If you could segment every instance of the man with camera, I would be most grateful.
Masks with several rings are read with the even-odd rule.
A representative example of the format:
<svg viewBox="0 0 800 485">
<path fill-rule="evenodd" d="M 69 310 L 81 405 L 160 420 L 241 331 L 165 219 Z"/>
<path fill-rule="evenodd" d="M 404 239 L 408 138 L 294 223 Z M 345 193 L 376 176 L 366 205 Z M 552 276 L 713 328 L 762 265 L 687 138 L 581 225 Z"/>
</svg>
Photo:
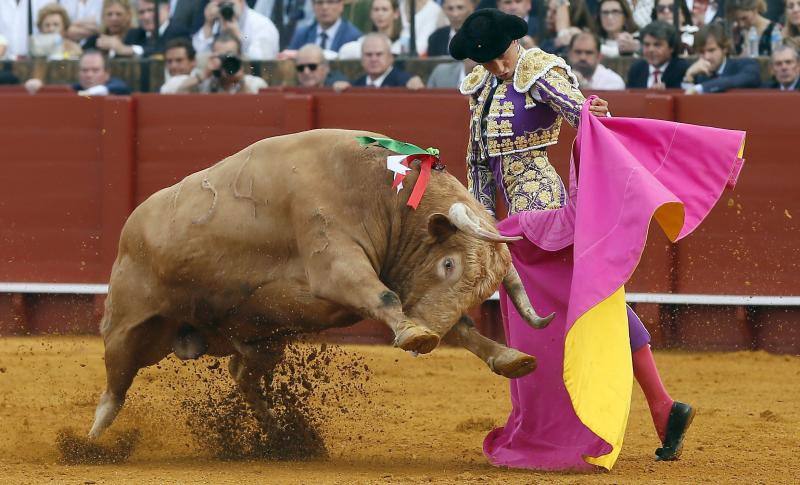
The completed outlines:
<svg viewBox="0 0 800 485">
<path fill-rule="evenodd" d="M 212 54 L 202 71 L 197 71 L 184 80 L 178 89 L 178 93 L 221 93 L 234 94 L 238 93 L 257 94 L 260 89 L 267 87 L 267 83 L 261 78 L 244 73 L 241 55 L 241 44 L 238 38 L 227 32 L 223 32 L 213 41 Z"/>
<path fill-rule="evenodd" d="M 270 60 L 276 58 L 279 48 L 279 36 L 278 31 L 272 21 L 248 7 L 244 0 L 210 0 L 204 11 L 204 24 L 193 37 L 193 44 L 198 54 L 210 52 L 213 38 L 220 33 L 228 33 L 237 38 L 242 46 L 241 50 L 249 59 L 258 60 Z"/>
</svg>

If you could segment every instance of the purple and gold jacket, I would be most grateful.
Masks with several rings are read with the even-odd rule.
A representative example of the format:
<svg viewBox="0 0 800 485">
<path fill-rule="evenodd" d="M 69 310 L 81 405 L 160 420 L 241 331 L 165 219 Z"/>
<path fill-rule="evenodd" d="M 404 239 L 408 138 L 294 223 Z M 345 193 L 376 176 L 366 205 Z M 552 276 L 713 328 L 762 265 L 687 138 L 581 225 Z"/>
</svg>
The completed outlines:
<svg viewBox="0 0 800 485">
<path fill-rule="evenodd" d="M 477 66 L 463 81 L 460 87 L 461 94 L 470 95 L 470 139 L 467 154 L 468 190 L 494 215 L 496 186 L 498 181 L 511 213 L 527 210 L 555 209 L 564 205 L 566 196 L 563 183 L 547 158 L 546 147 L 557 143 L 561 124 L 564 118 L 573 126 L 577 127 L 585 98 L 578 88 L 578 82 L 563 59 L 536 48 L 521 53 L 513 78 L 500 84 L 483 66 Z"/>
</svg>

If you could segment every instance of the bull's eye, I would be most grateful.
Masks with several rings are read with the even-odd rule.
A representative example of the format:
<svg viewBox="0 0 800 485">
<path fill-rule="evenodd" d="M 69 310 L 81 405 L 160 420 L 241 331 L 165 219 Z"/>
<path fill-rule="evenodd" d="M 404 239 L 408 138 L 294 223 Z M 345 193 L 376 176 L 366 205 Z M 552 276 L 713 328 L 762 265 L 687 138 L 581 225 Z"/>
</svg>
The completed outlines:
<svg viewBox="0 0 800 485">
<path fill-rule="evenodd" d="M 443 262 L 443 266 L 446 272 L 448 273 L 452 271 L 455 267 L 455 265 L 454 261 L 450 258 L 446 258 Z"/>
</svg>

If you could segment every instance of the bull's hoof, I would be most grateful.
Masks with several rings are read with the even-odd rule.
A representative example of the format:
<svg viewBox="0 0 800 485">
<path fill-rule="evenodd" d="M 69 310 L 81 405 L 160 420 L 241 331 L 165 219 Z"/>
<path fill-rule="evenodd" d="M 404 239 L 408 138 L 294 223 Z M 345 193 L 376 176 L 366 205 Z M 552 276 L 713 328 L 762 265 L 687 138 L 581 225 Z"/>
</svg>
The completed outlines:
<svg viewBox="0 0 800 485">
<path fill-rule="evenodd" d="M 408 324 L 399 331 L 396 335 L 394 345 L 406 351 L 415 352 L 421 354 L 425 354 L 430 352 L 438 346 L 440 339 L 438 335 L 432 331 L 422 326 L 412 324 Z"/>
<path fill-rule="evenodd" d="M 537 365 L 535 357 L 521 352 L 515 349 L 510 348 L 505 350 L 498 356 L 491 356 L 486 360 L 491 370 L 497 374 L 505 377 L 511 379 L 522 377 L 529 374 L 535 370 Z"/>
</svg>

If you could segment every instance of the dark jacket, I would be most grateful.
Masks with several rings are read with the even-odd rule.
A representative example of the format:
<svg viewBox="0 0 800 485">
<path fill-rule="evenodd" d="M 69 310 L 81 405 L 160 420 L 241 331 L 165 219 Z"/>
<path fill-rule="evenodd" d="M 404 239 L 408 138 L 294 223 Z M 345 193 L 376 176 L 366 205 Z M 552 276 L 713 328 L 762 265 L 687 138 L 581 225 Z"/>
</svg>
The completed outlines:
<svg viewBox="0 0 800 485">
<path fill-rule="evenodd" d="M 703 93 L 710 93 L 723 92 L 727 90 L 741 88 L 758 88 L 761 84 L 760 71 L 760 67 L 758 63 L 755 59 L 747 58 L 732 58 L 728 57 L 723 71 L 721 75 L 715 75 L 710 76 L 700 75 L 695 78 L 695 83 L 702 86 Z"/>
<path fill-rule="evenodd" d="M 685 73 L 689 66 L 688 62 L 684 59 L 680 58 L 671 59 L 667 68 L 661 75 L 661 81 L 665 84 L 667 88 L 680 88 Z M 644 59 L 639 59 L 630 66 L 628 73 L 627 88 L 647 88 L 648 78 L 650 75 L 648 62 Z"/>
<path fill-rule="evenodd" d="M 451 26 L 444 26 L 434 31 L 429 37 L 427 55 L 428 57 L 441 56 L 449 56 L 449 46 Z"/>
<path fill-rule="evenodd" d="M 132 93 L 130 89 L 125 82 L 117 78 L 111 77 L 105 85 L 108 89 L 110 95 L 127 95 Z M 83 90 L 79 83 L 76 83 L 71 86 L 76 92 Z"/>
<path fill-rule="evenodd" d="M 188 29 L 171 22 L 163 33 L 156 42 L 152 37 L 148 38 L 145 30 L 139 27 L 129 30 L 126 35 L 123 41 L 126 45 L 137 45 L 144 48 L 143 57 L 149 57 L 154 54 L 164 53 L 166 43 L 173 39 L 182 37 L 190 40 L 191 34 Z"/>
<path fill-rule="evenodd" d="M 363 34 L 353 25 L 345 19 L 341 19 L 341 24 L 338 29 L 334 38 L 330 39 L 326 49 L 338 51 L 345 43 L 358 40 Z M 317 35 L 316 33 L 318 24 L 315 20 L 313 23 L 306 27 L 297 30 L 289 44 L 288 49 L 294 50 L 298 49 L 307 44 L 311 44 L 316 43 Z"/>
<path fill-rule="evenodd" d="M 762 88 L 769 89 L 780 90 L 780 85 L 776 79 L 772 78 L 767 82 L 762 85 Z M 800 91 L 800 78 L 795 83 L 794 91 Z"/>
<path fill-rule="evenodd" d="M 384 80 L 384 81 L 381 87 L 405 87 L 408 82 L 412 77 L 411 74 L 394 67 Z M 366 74 L 352 81 L 351 85 L 358 87 L 362 87 L 366 86 L 367 76 Z"/>
</svg>

